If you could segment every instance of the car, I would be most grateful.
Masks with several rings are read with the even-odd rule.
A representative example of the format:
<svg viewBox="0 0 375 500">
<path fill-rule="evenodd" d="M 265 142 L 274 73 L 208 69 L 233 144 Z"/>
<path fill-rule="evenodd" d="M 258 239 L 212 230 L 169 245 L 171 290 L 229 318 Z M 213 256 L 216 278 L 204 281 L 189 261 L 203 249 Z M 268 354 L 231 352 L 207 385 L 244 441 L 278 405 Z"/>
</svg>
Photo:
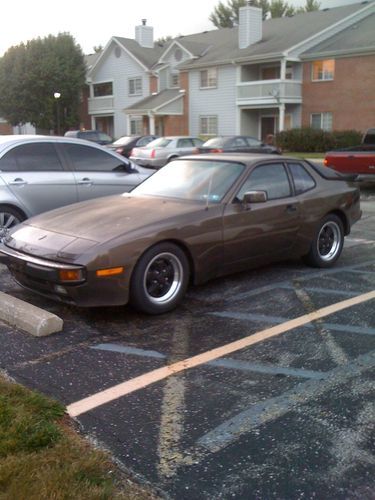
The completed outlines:
<svg viewBox="0 0 375 500">
<path fill-rule="evenodd" d="M 129 158 L 131 152 L 133 148 L 138 147 L 144 147 L 152 141 L 158 138 L 157 136 L 153 135 L 146 135 L 144 136 L 124 136 L 120 138 L 111 144 L 107 146 L 123 156 Z"/>
<path fill-rule="evenodd" d="M 59 301 L 84 307 L 123 305 L 129 303 L 143 313 L 160 314 L 170 311 L 181 302 L 189 283 L 200 284 L 210 279 L 278 260 L 301 256 L 312 266 L 327 268 L 333 265 L 341 254 L 345 235 L 349 235 L 352 225 L 361 217 L 359 189 L 335 172 L 302 160 L 261 155 L 218 154 L 214 155 L 195 155 L 175 160 L 152 175 L 130 193 L 85 202 L 54 210 L 23 222 L 9 233 L 0 246 L 0 261 L 6 264 L 18 283 L 30 290 Z"/>
<path fill-rule="evenodd" d="M 120 193 L 130 190 L 150 175 L 152 171 L 137 166 L 129 160 L 96 144 L 81 140 L 61 137 L 30 135 L 0 136 L 0 241 L 13 226 L 30 217 L 39 213 L 72 203 L 98 197 Z"/>
<path fill-rule="evenodd" d="M 203 144 L 202 140 L 196 137 L 184 136 L 168 136 L 164 137 L 161 137 L 151 142 L 147 146 L 140 148 L 136 147 L 131 151 L 130 159 L 139 165 L 158 169 L 165 165 L 172 160 L 180 156 L 187 155 L 198 152 L 198 148 Z"/>
<path fill-rule="evenodd" d="M 233 152 L 269 154 L 281 154 L 281 150 L 273 145 L 268 145 L 251 136 L 233 135 L 235 136 L 219 136 L 208 139 L 199 149 L 199 153 L 214 153 Z"/>
<path fill-rule="evenodd" d="M 113 142 L 113 138 L 107 134 L 103 132 L 96 130 L 70 130 L 63 135 L 66 137 L 83 139 L 85 140 L 94 142 L 103 145 L 111 144 Z"/>
</svg>

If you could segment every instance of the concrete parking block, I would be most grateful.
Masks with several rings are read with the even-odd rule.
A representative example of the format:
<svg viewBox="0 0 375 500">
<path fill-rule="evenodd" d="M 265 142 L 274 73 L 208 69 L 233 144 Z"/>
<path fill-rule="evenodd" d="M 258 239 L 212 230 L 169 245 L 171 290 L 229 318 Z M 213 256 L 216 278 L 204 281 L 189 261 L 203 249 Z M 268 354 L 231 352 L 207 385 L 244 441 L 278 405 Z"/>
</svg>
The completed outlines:
<svg viewBox="0 0 375 500">
<path fill-rule="evenodd" d="M 9 324 L 29 333 L 34 336 L 39 337 L 47 336 L 53 333 L 61 331 L 63 327 L 63 320 L 56 315 L 0 291 L 0 319 Z"/>
</svg>

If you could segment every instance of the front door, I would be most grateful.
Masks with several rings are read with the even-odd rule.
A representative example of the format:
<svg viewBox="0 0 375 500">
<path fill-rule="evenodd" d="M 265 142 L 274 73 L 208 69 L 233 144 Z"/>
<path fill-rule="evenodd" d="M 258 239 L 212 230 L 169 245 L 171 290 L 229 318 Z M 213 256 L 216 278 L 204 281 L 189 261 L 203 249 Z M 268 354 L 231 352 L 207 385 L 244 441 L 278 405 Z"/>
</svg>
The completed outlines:
<svg viewBox="0 0 375 500">
<path fill-rule="evenodd" d="M 267 142 L 267 136 L 273 136 L 276 134 L 277 130 L 277 119 L 279 119 L 275 116 L 262 116 L 261 119 L 261 137 L 263 142 Z"/>
<path fill-rule="evenodd" d="M 255 258 L 287 255 L 294 243 L 294 238 L 300 226 L 300 210 L 299 201 L 293 196 L 288 175 L 284 166 L 281 162 L 258 165 L 251 173 L 240 189 L 232 203 L 227 205 L 224 215 L 224 260 L 226 265 L 230 267 L 245 267 Z M 267 201 L 262 203 L 255 203 L 247 207 L 242 202 L 244 192 L 259 190 L 267 192 Z"/>
</svg>

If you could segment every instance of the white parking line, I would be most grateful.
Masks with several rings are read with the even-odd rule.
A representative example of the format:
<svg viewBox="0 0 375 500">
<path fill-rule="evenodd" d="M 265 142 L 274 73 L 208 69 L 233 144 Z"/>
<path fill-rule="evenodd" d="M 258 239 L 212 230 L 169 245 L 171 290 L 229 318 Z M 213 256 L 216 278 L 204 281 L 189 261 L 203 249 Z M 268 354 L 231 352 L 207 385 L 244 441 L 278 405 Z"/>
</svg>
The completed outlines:
<svg viewBox="0 0 375 500">
<path fill-rule="evenodd" d="M 67 410 L 71 417 L 75 417 L 133 392 L 141 389 L 175 374 L 197 366 L 201 365 L 281 334 L 321 318 L 353 306 L 370 300 L 375 299 L 375 290 L 328 306 L 286 322 L 256 333 L 239 340 L 161 368 L 152 371 L 119 384 L 73 403 L 68 406 Z"/>
</svg>

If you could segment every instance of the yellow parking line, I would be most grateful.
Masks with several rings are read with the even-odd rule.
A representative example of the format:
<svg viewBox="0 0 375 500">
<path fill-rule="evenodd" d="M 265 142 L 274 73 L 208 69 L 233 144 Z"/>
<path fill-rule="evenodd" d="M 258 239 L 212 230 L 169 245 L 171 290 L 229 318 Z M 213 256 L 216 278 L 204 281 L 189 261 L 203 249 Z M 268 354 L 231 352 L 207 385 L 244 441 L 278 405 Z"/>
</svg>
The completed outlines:
<svg viewBox="0 0 375 500">
<path fill-rule="evenodd" d="M 170 376 L 183 371 L 209 362 L 278 335 L 299 327 L 316 320 L 361 303 L 371 300 L 375 298 L 375 290 L 337 303 L 336 303 L 275 326 L 256 333 L 239 340 L 172 364 L 152 371 L 119 384 L 73 403 L 66 408 L 71 417 L 76 417 L 93 409 L 164 379 Z"/>
</svg>

